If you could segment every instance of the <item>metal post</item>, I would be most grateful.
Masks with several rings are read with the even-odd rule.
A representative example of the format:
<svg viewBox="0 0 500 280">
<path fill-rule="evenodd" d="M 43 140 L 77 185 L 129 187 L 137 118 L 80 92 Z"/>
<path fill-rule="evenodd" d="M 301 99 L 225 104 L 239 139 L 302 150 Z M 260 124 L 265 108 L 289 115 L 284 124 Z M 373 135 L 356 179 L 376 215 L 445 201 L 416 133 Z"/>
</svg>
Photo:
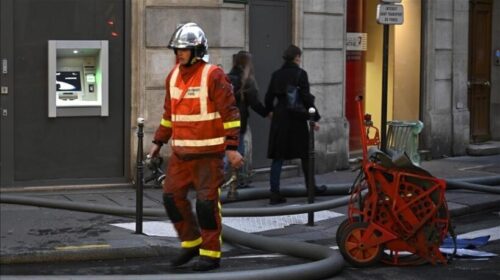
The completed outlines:
<svg viewBox="0 0 500 280">
<path fill-rule="evenodd" d="M 387 116 L 387 99 L 388 77 L 388 59 L 389 37 L 389 25 L 385 24 L 383 26 L 383 60 L 382 92 L 381 125 L 381 150 L 386 152 L 386 148 L 387 142 L 386 144 Z"/>
<path fill-rule="evenodd" d="M 316 110 L 312 107 L 308 109 L 309 115 L 309 149 L 308 154 L 309 156 L 308 175 L 307 189 L 308 193 L 308 204 L 314 203 L 315 193 L 314 174 L 315 152 L 314 141 L 315 143 L 314 136 L 314 131 L 315 121 L 314 121 Z M 308 212 L 308 226 L 314 226 L 314 211 L 310 211 L 312 212 Z"/>
<path fill-rule="evenodd" d="M 137 121 L 138 125 L 137 134 L 138 139 L 137 156 L 137 162 L 136 185 L 136 229 L 135 234 L 142 234 L 143 228 L 143 175 L 144 177 L 143 170 L 143 138 L 144 134 L 143 132 L 144 122 L 144 118 L 138 118 Z"/>
</svg>

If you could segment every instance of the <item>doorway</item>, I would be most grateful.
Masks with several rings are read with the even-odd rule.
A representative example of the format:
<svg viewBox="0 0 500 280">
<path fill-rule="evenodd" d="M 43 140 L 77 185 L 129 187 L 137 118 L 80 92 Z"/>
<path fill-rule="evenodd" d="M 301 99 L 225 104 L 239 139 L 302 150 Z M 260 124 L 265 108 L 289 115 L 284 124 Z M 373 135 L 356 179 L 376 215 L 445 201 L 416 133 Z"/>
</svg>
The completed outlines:
<svg viewBox="0 0 500 280">
<path fill-rule="evenodd" d="M 469 30 L 469 68 L 468 91 L 468 103 L 470 114 L 470 124 L 471 138 L 472 142 L 482 142 L 491 139 L 490 128 L 490 118 L 491 70 L 491 56 L 492 4 L 492 0 L 474 0 L 470 1 Z"/>
<path fill-rule="evenodd" d="M 263 102 L 270 80 L 271 74 L 281 66 L 283 62 L 282 55 L 283 51 L 291 44 L 291 1 L 287 0 L 254 0 L 249 1 L 250 15 L 249 45 L 252 56 L 255 69 L 255 74 L 259 90 L 259 99 Z M 270 167 L 270 161 L 267 157 L 268 137 L 270 125 L 270 120 L 262 118 L 255 113 L 251 114 L 249 121 L 252 136 L 252 143 L 253 151 L 252 158 L 253 168 Z"/>
<path fill-rule="evenodd" d="M 389 25 L 388 79 L 387 112 L 387 120 L 414 121 L 420 119 L 420 73 L 421 49 L 420 45 L 421 39 L 421 25 L 422 15 L 421 10 L 422 0 L 404 0 L 404 21 L 402 25 Z M 375 126 L 381 129 L 382 85 L 383 43 L 383 25 L 378 24 L 376 20 L 377 1 L 364 1 L 364 29 L 367 34 L 366 68 L 364 108 L 366 113 L 371 114 Z"/>
</svg>

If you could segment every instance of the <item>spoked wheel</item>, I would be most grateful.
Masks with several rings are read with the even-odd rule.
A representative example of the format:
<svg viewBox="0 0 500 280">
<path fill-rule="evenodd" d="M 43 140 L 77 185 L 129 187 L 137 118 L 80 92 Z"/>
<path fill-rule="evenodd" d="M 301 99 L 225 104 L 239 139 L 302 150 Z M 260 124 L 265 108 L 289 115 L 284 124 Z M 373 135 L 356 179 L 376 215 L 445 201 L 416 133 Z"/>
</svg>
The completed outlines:
<svg viewBox="0 0 500 280">
<path fill-rule="evenodd" d="M 347 218 L 339 224 L 339 225 L 336 232 L 336 242 L 339 247 L 340 245 L 341 239 L 343 235 L 343 232 L 351 223 L 349 218 Z M 352 218 L 353 223 L 355 222 L 359 222 L 361 221 L 361 217 L 357 216 L 353 217 Z"/>
<path fill-rule="evenodd" d="M 367 236 L 367 232 L 368 224 L 363 222 L 356 222 L 344 228 L 341 240 L 339 244 L 339 249 L 345 260 L 354 266 L 359 267 L 365 267 L 373 265 L 381 259 L 383 250 L 382 245 L 375 242 L 376 245 L 368 246 L 363 242 L 365 238 L 368 241 L 374 241 L 378 238 L 375 235 Z"/>
</svg>

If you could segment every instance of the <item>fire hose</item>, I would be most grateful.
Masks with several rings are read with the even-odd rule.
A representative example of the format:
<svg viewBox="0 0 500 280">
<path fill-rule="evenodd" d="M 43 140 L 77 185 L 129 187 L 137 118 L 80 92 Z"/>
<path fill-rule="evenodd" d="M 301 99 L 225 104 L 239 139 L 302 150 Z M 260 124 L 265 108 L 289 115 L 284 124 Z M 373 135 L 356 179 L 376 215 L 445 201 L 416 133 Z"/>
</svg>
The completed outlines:
<svg viewBox="0 0 500 280">
<path fill-rule="evenodd" d="M 223 230 L 224 238 L 228 241 L 264 251 L 270 251 L 313 260 L 313 262 L 276 268 L 231 272 L 220 272 L 210 273 L 210 278 L 226 279 L 323 279 L 339 273 L 344 265 L 344 260 L 339 253 L 326 247 L 303 242 L 292 241 L 286 239 L 266 237 L 242 232 L 224 225 Z M 121 216 L 137 216 L 137 212 L 134 208 L 99 205 L 86 203 L 70 202 L 39 198 L 1 194 L 0 203 L 18 204 L 78 211 Z M 346 205 L 351 197 L 347 196 L 331 200 L 295 206 L 256 208 L 222 208 L 222 215 L 226 217 L 265 216 L 273 216 L 306 213 L 312 213 L 316 211 L 326 210 Z M 500 193 L 500 189 L 492 186 L 485 186 L 481 184 L 494 185 L 500 181 L 500 176 L 486 177 L 486 178 L 455 180 L 446 180 L 452 188 L 463 188 L 469 190 L 496 193 Z M 247 189 L 239 192 L 238 199 L 245 200 L 260 197 L 268 197 L 268 189 Z M 348 184 L 329 185 L 326 194 L 347 195 L 352 186 Z M 306 190 L 302 187 L 283 187 L 281 191 L 285 196 L 300 196 L 305 194 Z M 169 275 L 169 279 L 207 279 L 207 274 L 176 274 Z M 164 279 L 165 275 L 141 275 L 127 276 L 121 275 L 119 279 Z M 145 216 L 164 217 L 164 211 L 159 209 L 143 209 L 141 214 Z M 100 276 L 93 279 L 113 279 L 113 276 Z M 72 279 L 88 279 L 88 275 L 83 277 L 72 276 Z M 449 212 L 453 216 L 453 209 Z"/>
</svg>

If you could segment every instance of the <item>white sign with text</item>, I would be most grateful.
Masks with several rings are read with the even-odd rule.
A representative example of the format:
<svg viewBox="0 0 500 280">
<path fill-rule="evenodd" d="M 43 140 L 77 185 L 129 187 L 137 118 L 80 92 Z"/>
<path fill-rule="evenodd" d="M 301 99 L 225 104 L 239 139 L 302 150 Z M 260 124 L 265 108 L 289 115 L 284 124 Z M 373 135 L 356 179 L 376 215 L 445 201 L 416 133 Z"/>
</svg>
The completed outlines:
<svg viewBox="0 0 500 280">
<path fill-rule="evenodd" d="M 395 4 L 378 4 L 377 7 L 377 13 L 376 17 L 377 21 L 379 24 L 383 24 L 398 25 L 403 24 L 404 20 L 404 10 L 403 5 Z"/>
</svg>

